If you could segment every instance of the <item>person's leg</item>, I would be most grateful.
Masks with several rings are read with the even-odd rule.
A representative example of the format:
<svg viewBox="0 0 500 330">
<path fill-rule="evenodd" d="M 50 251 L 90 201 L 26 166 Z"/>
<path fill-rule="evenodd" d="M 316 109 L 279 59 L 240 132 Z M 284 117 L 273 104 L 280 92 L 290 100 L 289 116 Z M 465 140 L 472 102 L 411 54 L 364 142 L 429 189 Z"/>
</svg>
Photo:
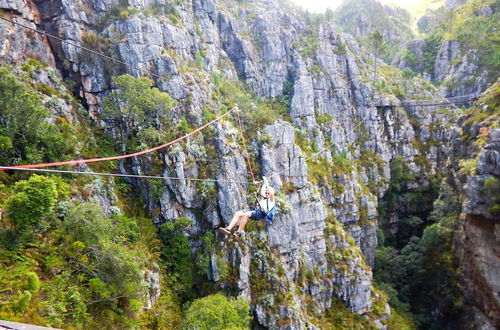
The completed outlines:
<svg viewBox="0 0 500 330">
<path fill-rule="evenodd" d="M 247 212 L 244 212 L 241 216 L 241 222 L 240 220 L 239 226 L 237 230 L 237 233 L 239 233 L 243 232 L 247 222 L 250 217 L 251 217 L 252 213 L 251 211 Z"/>
<path fill-rule="evenodd" d="M 227 228 L 228 230 L 232 230 L 238 223 L 240 219 L 240 218 L 244 213 L 244 211 L 237 211 L 233 217 L 233 218 L 230 223 L 228 227 Z"/>
</svg>

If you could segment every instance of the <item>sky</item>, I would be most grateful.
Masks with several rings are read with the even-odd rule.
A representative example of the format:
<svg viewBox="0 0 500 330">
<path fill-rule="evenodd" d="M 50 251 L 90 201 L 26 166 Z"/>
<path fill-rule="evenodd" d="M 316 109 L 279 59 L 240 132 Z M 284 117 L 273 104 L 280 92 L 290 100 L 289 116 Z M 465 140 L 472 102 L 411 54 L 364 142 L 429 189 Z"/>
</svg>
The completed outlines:
<svg viewBox="0 0 500 330">
<path fill-rule="evenodd" d="M 329 7 L 332 9 L 334 9 L 341 4 L 343 0 L 289 0 L 292 2 L 312 12 L 322 13 Z M 378 0 L 381 2 L 386 4 L 390 3 L 398 5 L 402 7 L 407 7 L 412 5 L 421 1 L 422 0 Z"/>
</svg>

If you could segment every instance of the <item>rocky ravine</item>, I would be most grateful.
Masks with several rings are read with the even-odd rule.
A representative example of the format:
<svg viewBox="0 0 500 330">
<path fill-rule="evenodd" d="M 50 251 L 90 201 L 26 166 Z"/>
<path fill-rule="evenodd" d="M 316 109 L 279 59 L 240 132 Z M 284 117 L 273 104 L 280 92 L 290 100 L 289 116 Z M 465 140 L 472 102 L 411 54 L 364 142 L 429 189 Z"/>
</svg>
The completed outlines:
<svg viewBox="0 0 500 330">
<path fill-rule="evenodd" d="M 218 283 L 220 263 L 227 262 L 237 271 L 238 282 L 234 284 L 242 295 L 250 299 L 258 322 L 263 326 L 296 329 L 311 327 L 310 315 L 320 315 L 339 296 L 355 313 L 368 313 L 378 298 L 372 289 L 372 275 L 369 266 L 373 264 L 377 224 L 377 198 L 384 194 L 390 174 L 388 162 L 397 155 L 402 155 L 416 174 L 422 178 L 442 166 L 449 152 L 452 111 L 443 111 L 430 107 L 390 107 L 377 109 L 372 102 L 373 89 L 362 81 L 360 71 L 363 67 L 357 45 L 342 36 L 331 25 L 309 26 L 306 19 L 279 1 L 254 1 L 251 6 L 228 1 L 196 0 L 179 3 L 151 0 L 128 0 L 127 15 L 115 15 L 124 3 L 117 0 L 74 1 L 60 0 L 48 1 L 0 0 L 0 7 L 8 17 L 33 27 L 38 26 L 76 44 L 92 46 L 141 69 L 140 74 L 133 69 L 114 65 L 70 45 L 43 38 L 0 20 L 2 62 L 19 65 L 32 56 L 56 67 L 66 76 L 76 80 L 79 94 L 89 109 L 89 116 L 100 121 L 101 99 L 111 91 L 110 76 L 126 73 L 145 75 L 155 73 L 166 77 L 155 82 L 159 88 L 180 102 L 172 114 L 178 118 L 185 114 L 194 126 L 200 125 L 204 106 L 213 106 L 214 87 L 208 75 L 220 72 L 225 79 L 242 79 L 259 97 L 270 98 L 281 96 L 287 84 L 291 85 L 290 122 L 279 121 L 258 130 L 270 138 L 258 144 L 255 138 L 251 143 L 262 174 L 270 177 L 273 186 L 282 192 L 282 208 L 274 224 L 268 228 L 257 228 L 249 233 L 247 243 L 232 244 L 221 241 L 219 248 L 224 257 L 212 256 L 209 278 Z M 195 221 L 187 233 L 192 236 L 209 231 L 230 221 L 232 213 L 246 206 L 249 187 L 235 183 L 216 186 L 218 200 L 208 206 L 199 200 L 196 186 L 186 182 L 165 180 L 160 198 L 155 199 L 148 183 L 133 182 L 145 198 L 154 222 L 159 223 L 185 216 Z M 218 168 L 218 179 L 246 181 L 248 171 L 234 125 L 224 122 L 217 125 L 213 139 L 218 156 L 211 160 Z M 355 164 L 347 173 L 334 173 L 335 182 L 314 181 L 308 173 L 313 165 L 303 160 L 311 156 L 297 145 L 297 131 L 308 137 L 327 161 L 342 151 Z M 205 137 L 160 154 L 165 175 L 196 177 L 201 169 L 195 158 L 206 154 Z M 122 172 L 146 173 L 152 165 L 152 158 L 144 157 L 121 166 Z M 414 143 L 417 138 L 422 141 L 440 140 L 441 144 L 418 151 Z M 152 8 L 172 8 L 176 7 L 173 16 L 156 15 Z M 312 53 L 303 51 L 312 40 L 317 44 Z M 422 155 L 429 161 L 426 168 L 415 159 Z M 376 322 L 380 328 L 386 315 L 378 315 Z M 289 173 L 276 174 L 290 167 Z M 318 118 L 332 118 L 327 123 Z M 221 288 L 232 284 L 220 283 Z M 263 286 L 260 280 L 272 285 Z"/>
</svg>

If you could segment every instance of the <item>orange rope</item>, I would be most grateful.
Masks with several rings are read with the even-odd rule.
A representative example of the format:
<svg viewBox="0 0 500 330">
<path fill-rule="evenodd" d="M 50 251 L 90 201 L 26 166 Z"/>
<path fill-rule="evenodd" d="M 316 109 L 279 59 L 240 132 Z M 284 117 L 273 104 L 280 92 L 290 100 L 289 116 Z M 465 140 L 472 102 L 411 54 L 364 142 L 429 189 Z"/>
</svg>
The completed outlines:
<svg viewBox="0 0 500 330">
<path fill-rule="evenodd" d="M 253 170 L 251 164 L 248 152 L 246 146 L 246 141 L 243 134 L 242 122 L 241 121 L 240 113 L 238 111 L 238 119 L 240 136 L 242 140 L 244 146 L 243 150 L 244 152 L 244 156 L 246 159 L 251 177 L 252 177 L 253 182 L 257 182 L 256 181 Z"/>
<path fill-rule="evenodd" d="M 39 168 L 56 166 L 69 165 L 73 165 L 85 163 L 90 163 L 107 161 L 114 160 L 124 159 L 142 155 L 164 148 L 174 144 L 181 141 L 198 132 L 210 125 L 218 121 L 229 114 L 237 108 L 235 107 L 222 115 L 203 125 L 191 132 L 183 136 L 162 145 L 138 152 L 118 156 L 99 158 L 85 159 L 57 162 L 37 164 L 26 165 L 8 166 L 10 168 Z M 0 169 L 1 172 L 6 169 Z"/>
</svg>

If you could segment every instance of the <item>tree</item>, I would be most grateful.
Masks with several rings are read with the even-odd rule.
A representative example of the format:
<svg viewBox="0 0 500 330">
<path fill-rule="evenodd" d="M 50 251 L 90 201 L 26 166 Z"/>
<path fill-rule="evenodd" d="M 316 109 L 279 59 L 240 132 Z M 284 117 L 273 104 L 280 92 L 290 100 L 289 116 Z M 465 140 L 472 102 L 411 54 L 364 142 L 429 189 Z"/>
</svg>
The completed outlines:
<svg viewBox="0 0 500 330">
<path fill-rule="evenodd" d="M 384 38 L 381 32 L 377 29 L 376 30 L 372 32 L 369 36 L 371 40 L 370 44 L 373 51 L 374 57 L 374 73 L 373 84 L 375 85 L 377 78 L 377 59 L 385 48 L 384 39 Z"/>
<path fill-rule="evenodd" d="M 183 329 L 209 330 L 235 329 L 248 329 L 248 324 L 251 319 L 249 315 L 249 302 L 241 298 L 239 299 L 230 298 L 229 300 L 221 294 L 214 294 L 194 301 L 188 309 L 184 320 L 182 324 Z"/>
<path fill-rule="evenodd" d="M 161 92 L 156 88 L 152 88 L 153 81 L 145 77 L 136 78 L 128 74 L 116 77 L 112 78 L 116 89 L 104 98 L 103 116 L 106 120 L 114 122 L 114 126 L 119 128 L 121 136 L 122 151 L 125 151 L 125 146 L 130 137 L 136 136 L 141 131 L 150 127 L 160 128 L 160 123 L 166 120 L 169 112 L 176 104 L 176 101 L 170 97 L 168 93 Z"/>
<path fill-rule="evenodd" d="M 67 192 L 67 185 L 61 181 L 56 179 L 38 175 L 34 175 L 28 180 L 17 181 L 14 187 L 14 193 L 7 201 L 7 212 L 15 227 L 18 232 L 24 232 L 35 227 L 42 229 L 48 225 L 44 221 L 53 211 L 60 193 L 63 195 Z"/>
<path fill-rule="evenodd" d="M 109 296 L 120 296 L 135 297 L 142 286 L 142 271 L 145 262 L 144 256 L 140 250 L 132 250 L 127 247 L 131 243 L 130 238 L 137 235 L 131 233 L 134 229 L 138 231 L 137 226 L 122 223 L 124 218 L 112 219 L 106 215 L 100 206 L 92 203 L 75 203 L 70 205 L 68 213 L 64 220 L 64 233 L 73 240 L 83 243 L 78 250 L 84 251 L 88 258 L 82 265 L 89 277 L 96 278 L 107 284 L 112 291 Z M 118 219 L 118 223 L 113 222 Z"/>
<path fill-rule="evenodd" d="M 61 123 L 52 124 L 47 121 L 51 111 L 44 107 L 34 89 L 14 75 L 14 70 L 10 67 L 0 65 L 0 163 L 5 164 L 28 163 L 61 160 L 61 156 L 71 149 L 67 141 L 70 139 L 68 134 L 69 126 Z"/>
<path fill-rule="evenodd" d="M 174 289 L 179 292 L 187 291 L 191 286 L 192 279 L 193 261 L 191 249 L 189 245 L 189 240 L 183 230 L 192 222 L 189 218 L 181 217 L 172 222 L 165 222 L 160 228 L 159 233 L 159 237 L 163 244 L 162 251 L 162 258 L 169 271 L 169 277 L 179 285 Z"/>
<path fill-rule="evenodd" d="M 403 69 L 402 74 L 404 81 L 405 94 L 407 94 L 407 90 L 408 80 L 410 80 L 413 76 L 414 74 L 412 70 L 408 68 L 404 68 L 404 71 Z"/>
</svg>

